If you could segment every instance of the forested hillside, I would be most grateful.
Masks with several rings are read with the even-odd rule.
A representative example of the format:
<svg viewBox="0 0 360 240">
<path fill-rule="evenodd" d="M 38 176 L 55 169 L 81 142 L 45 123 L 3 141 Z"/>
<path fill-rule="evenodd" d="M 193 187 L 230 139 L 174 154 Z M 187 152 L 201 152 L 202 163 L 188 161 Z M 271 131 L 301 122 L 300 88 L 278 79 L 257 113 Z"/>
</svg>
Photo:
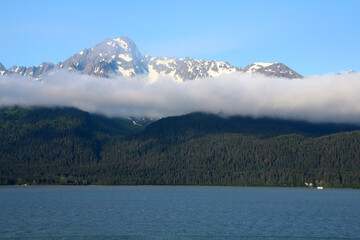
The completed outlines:
<svg viewBox="0 0 360 240">
<path fill-rule="evenodd" d="M 228 185 L 304 186 L 305 181 L 327 187 L 360 187 L 360 131 L 360 127 L 355 125 L 321 124 L 265 118 L 257 119 L 242 117 L 223 118 L 213 115 L 198 113 L 177 117 L 164 118 L 145 127 L 134 125 L 130 120 L 117 118 L 112 119 L 71 108 L 26 108 L 13 107 L 0 110 L 0 184 L 7 184 L 179 184 Z"/>
</svg>

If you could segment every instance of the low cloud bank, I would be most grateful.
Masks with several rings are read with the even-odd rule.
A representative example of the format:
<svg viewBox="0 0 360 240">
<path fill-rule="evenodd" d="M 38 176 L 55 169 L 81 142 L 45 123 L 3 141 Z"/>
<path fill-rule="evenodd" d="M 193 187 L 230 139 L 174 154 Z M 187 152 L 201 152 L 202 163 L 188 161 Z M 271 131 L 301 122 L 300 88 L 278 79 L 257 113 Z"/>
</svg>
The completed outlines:
<svg viewBox="0 0 360 240">
<path fill-rule="evenodd" d="M 36 81 L 28 78 L 10 77 L 0 77 L 0 106 L 18 105 L 25 106 L 72 106 L 86 111 L 101 113 L 109 116 L 134 117 L 146 117 L 159 118 L 168 116 L 179 115 L 197 111 L 227 115 L 238 115 L 258 117 L 264 116 L 291 119 L 306 120 L 316 122 L 333 122 L 360 123 L 360 73 L 346 73 L 338 75 L 312 76 L 293 80 L 260 76 L 251 76 L 241 73 L 222 75 L 216 78 L 208 78 L 180 83 L 166 77 L 161 78 L 151 84 L 147 76 L 128 78 L 117 76 L 110 78 L 103 78 L 65 71 L 59 71 L 52 74 L 42 81 Z"/>
</svg>

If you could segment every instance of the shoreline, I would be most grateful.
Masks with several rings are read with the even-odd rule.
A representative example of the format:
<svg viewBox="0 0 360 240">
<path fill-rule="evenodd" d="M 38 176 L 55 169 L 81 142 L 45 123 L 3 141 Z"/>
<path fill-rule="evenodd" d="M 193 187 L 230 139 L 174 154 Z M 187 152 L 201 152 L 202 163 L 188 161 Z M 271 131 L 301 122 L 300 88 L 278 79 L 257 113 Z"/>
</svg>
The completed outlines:
<svg viewBox="0 0 360 240">
<path fill-rule="evenodd" d="M 321 188 L 313 187 L 289 186 L 278 186 L 260 185 L 256 185 L 252 186 L 248 185 L 159 185 L 105 185 L 98 184 L 92 185 L 64 185 L 48 184 L 50 185 L 42 184 L 33 184 L 29 185 L 0 185 L 0 190 L 1 188 L 10 187 L 17 187 L 21 188 L 30 187 L 140 187 L 194 187 L 216 187 L 237 188 L 285 188 L 283 189 L 290 188 L 302 189 L 317 190 L 338 189 L 343 189 L 360 190 L 360 186 L 359 188 L 341 187 L 325 187 Z"/>
</svg>

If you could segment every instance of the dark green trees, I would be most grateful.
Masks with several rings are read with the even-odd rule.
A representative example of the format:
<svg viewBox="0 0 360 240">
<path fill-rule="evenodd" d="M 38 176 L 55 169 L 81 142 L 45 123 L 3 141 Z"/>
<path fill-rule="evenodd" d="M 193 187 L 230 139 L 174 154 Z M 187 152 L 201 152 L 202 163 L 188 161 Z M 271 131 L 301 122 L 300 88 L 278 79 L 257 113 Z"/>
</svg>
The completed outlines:
<svg viewBox="0 0 360 240">
<path fill-rule="evenodd" d="M 124 119 L 113 119 L 91 114 L 72 108 L 28 108 L 3 108 L 0 112 L 0 184 L 184 184 L 231 185 L 304 186 L 305 181 L 327 187 L 360 187 L 360 137 L 359 126 L 353 125 L 319 124 L 271 119 L 256 119 L 240 117 L 222 118 L 217 116 L 198 113 L 164 119 L 149 125 L 145 130 Z"/>
</svg>

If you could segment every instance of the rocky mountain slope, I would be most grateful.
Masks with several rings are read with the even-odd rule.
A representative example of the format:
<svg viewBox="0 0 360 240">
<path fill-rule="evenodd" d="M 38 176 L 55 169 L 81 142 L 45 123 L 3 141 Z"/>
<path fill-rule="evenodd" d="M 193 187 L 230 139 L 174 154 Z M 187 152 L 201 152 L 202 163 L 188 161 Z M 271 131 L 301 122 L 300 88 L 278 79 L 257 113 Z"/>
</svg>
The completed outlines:
<svg viewBox="0 0 360 240">
<path fill-rule="evenodd" d="M 228 63 L 215 60 L 210 61 L 190 58 L 158 57 L 143 56 L 138 49 L 134 42 L 126 36 L 114 39 L 107 39 L 100 43 L 89 49 L 85 49 L 64 61 L 55 65 L 52 63 L 44 63 L 37 67 L 33 66 L 32 67 L 14 66 L 6 70 L 0 62 L 0 75 L 6 75 L 17 74 L 26 77 L 31 77 L 36 79 L 40 79 L 46 75 L 49 71 L 64 69 L 78 71 L 85 74 L 94 75 L 104 77 L 109 77 L 112 75 L 120 75 L 128 77 L 140 74 L 149 74 L 152 81 L 156 81 L 159 76 L 169 76 L 178 81 L 183 81 L 194 80 L 206 77 L 214 77 L 235 72 L 243 72 L 251 74 L 262 74 L 268 76 L 290 78 L 299 78 L 303 77 L 282 63 L 255 63 L 251 64 L 246 67 L 239 67 L 233 66 Z"/>
<path fill-rule="evenodd" d="M 7 69 L 0 63 L 0 75 L 7 75 L 8 73 Z"/>
<path fill-rule="evenodd" d="M 171 76 L 180 81 L 190 80 L 194 80 L 206 77 L 214 77 L 218 76 L 222 74 L 227 74 L 242 70 L 241 69 L 233 66 L 226 62 L 222 62 L 214 60 L 210 61 L 195 59 L 189 57 L 185 58 L 180 58 L 156 57 L 152 57 L 146 56 L 147 61 L 148 63 L 150 76 L 156 79 L 159 76 Z"/>
<path fill-rule="evenodd" d="M 66 60 L 57 64 L 55 68 L 59 69 L 63 68 L 68 69 L 72 69 L 80 71 L 83 73 L 107 77 L 113 74 L 117 74 L 125 76 L 134 76 L 138 74 L 148 73 L 147 64 L 133 41 L 125 36 L 115 39 L 107 39 L 90 49 L 85 49 Z"/>
<path fill-rule="evenodd" d="M 281 77 L 286 78 L 302 78 L 302 76 L 282 63 L 277 62 L 275 63 L 270 63 L 258 62 L 249 65 L 246 67 L 240 70 L 240 71 L 244 71 L 248 73 L 254 73 L 261 74 L 269 76 Z"/>
<path fill-rule="evenodd" d="M 11 74 L 18 74 L 25 77 L 31 77 L 36 79 L 40 79 L 47 74 L 50 70 L 54 69 L 54 64 L 50 62 L 45 62 L 43 63 L 37 67 L 33 66 L 29 67 L 19 66 L 21 67 L 14 66 L 8 69 L 8 73 Z"/>
</svg>

